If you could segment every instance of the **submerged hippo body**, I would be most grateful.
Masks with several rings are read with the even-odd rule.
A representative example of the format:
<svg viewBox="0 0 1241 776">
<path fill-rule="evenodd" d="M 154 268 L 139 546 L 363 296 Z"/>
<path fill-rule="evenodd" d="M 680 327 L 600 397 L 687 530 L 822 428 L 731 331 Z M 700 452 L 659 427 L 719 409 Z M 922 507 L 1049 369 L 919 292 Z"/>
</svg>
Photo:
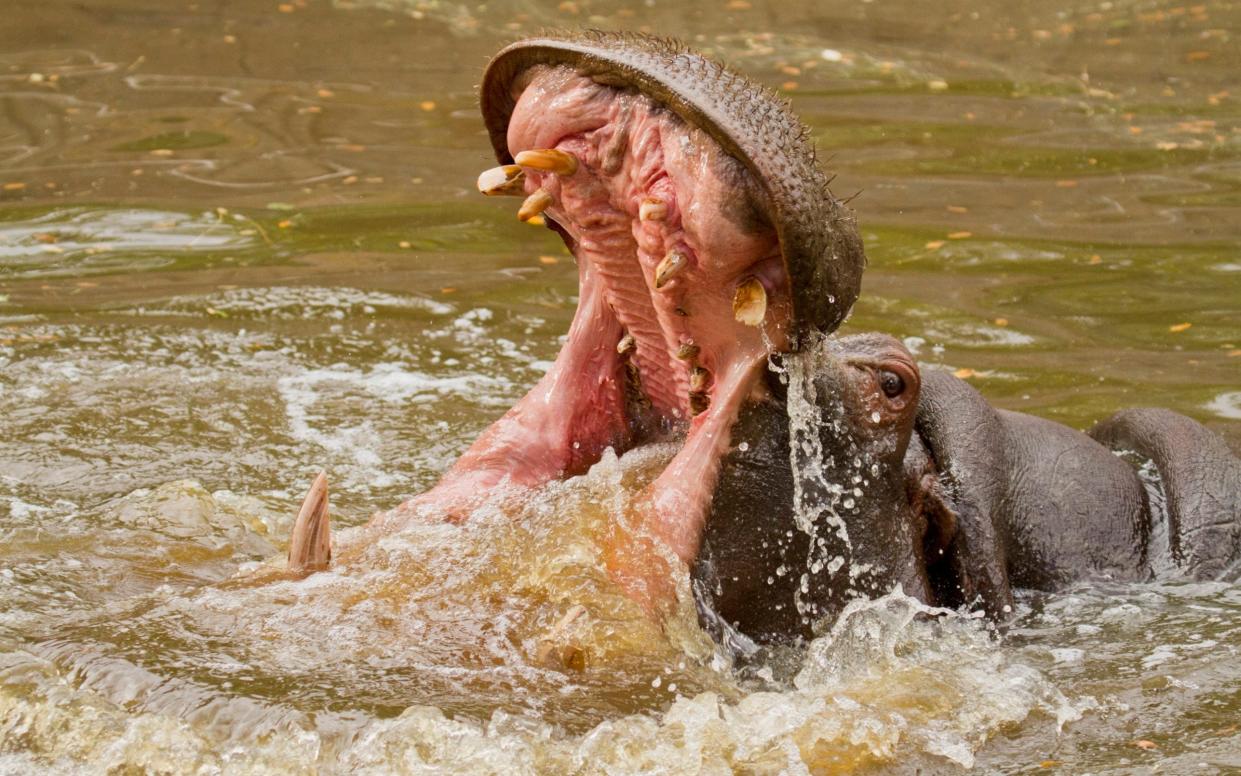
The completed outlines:
<svg viewBox="0 0 1241 776">
<path fill-rule="evenodd" d="M 805 446 L 790 438 L 788 398 L 752 406 L 738 424 L 739 446 L 726 458 L 701 550 L 693 569 L 700 616 L 715 635 L 741 649 L 809 637 L 815 624 L 836 613 L 852 598 L 885 593 L 899 584 L 906 593 L 936 606 L 978 606 L 998 619 L 1011 609 L 1013 588 L 1056 590 L 1085 578 L 1137 581 L 1163 576 L 1232 580 L 1241 574 L 1241 464 L 1220 438 L 1193 420 L 1163 409 L 1123 410 L 1085 434 L 1041 418 L 992 408 L 973 387 L 945 372 L 920 373 L 907 349 L 890 337 L 871 334 L 828 340 L 810 378 L 817 395 L 815 432 L 823 454 L 794 472 L 788 450 Z M 821 476 L 829 491 L 815 493 L 809 509 L 795 503 L 798 489 L 813 488 Z"/>
</svg>

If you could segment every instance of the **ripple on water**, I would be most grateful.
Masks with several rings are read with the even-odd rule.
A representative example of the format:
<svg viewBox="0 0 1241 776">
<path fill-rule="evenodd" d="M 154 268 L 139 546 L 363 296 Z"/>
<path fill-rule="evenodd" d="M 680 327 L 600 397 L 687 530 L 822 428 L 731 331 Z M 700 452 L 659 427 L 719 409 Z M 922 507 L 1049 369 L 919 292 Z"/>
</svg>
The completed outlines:
<svg viewBox="0 0 1241 776">
<path fill-rule="evenodd" d="M 169 266 L 184 259 L 187 254 L 246 250 L 258 244 L 257 232 L 243 221 L 225 217 L 213 211 L 193 213 L 122 208 L 90 208 L 77 207 L 49 211 L 25 220 L 0 219 L 0 265 L 14 278 L 74 276 L 122 271 L 144 271 Z"/>
</svg>

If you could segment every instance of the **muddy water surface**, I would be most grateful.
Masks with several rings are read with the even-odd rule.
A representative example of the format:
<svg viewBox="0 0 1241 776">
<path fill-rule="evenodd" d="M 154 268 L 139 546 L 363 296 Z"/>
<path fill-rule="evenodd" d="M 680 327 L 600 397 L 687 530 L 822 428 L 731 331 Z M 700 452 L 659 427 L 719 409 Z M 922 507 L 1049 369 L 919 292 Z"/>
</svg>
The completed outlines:
<svg viewBox="0 0 1241 776">
<path fill-rule="evenodd" d="M 472 191 L 476 172 L 491 163 L 473 92 L 484 62 L 503 42 L 547 26 L 586 25 L 673 33 L 787 94 L 808 123 L 862 224 L 871 265 L 849 330 L 881 329 L 905 338 L 927 367 L 957 371 L 998 404 L 1084 427 L 1123 406 L 1158 403 L 1199 419 L 1241 447 L 1241 8 L 1232 3 L 763 2 L 299 2 L 102 0 L 9 4 L 0 40 L 0 772 L 871 773 L 1231 773 L 1241 769 L 1241 587 L 1224 584 L 1089 585 L 1062 595 L 1023 595 L 1015 624 L 1001 635 L 965 614 L 930 616 L 899 594 L 859 607 L 802 655 L 786 655 L 763 671 L 734 672 L 683 612 L 662 628 L 649 623 L 606 582 L 595 541 L 626 515 L 627 499 L 672 452 L 659 447 L 602 463 L 588 476 L 519 500 L 498 497 L 470 527 L 429 526 L 347 553 L 337 570 L 298 583 L 266 562 L 280 552 L 301 491 L 320 467 L 331 471 L 337 524 L 349 526 L 422 490 L 550 365 L 575 305 L 576 269 L 553 235 L 515 222 L 512 203 L 485 201 Z"/>
</svg>

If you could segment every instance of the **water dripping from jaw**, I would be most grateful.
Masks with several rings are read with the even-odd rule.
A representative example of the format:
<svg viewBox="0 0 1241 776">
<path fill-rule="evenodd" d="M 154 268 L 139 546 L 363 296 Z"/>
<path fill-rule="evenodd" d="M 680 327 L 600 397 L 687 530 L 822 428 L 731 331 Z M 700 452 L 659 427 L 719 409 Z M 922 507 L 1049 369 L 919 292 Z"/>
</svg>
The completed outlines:
<svg viewBox="0 0 1241 776">
<path fill-rule="evenodd" d="M 853 449 L 842 402 L 819 396 L 819 388 L 815 379 L 830 363 L 825 336 L 816 335 L 797 352 L 784 354 L 782 365 L 771 360 L 769 366 L 787 387 L 787 408 L 790 441 L 789 458 L 793 474 L 794 525 L 810 539 L 808 552 L 793 601 L 804 622 L 810 623 L 824 613 L 810 597 L 811 583 L 816 578 L 834 579 L 843 570 L 847 570 L 849 593 L 854 596 L 858 574 L 864 571 L 853 560 L 853 547 L 841 510 L 856 506 L 851 496 L 859 479 L 847 477 L 863 466 L 862 455 Z M 850 440 L 850 448 L 842 451 L 845 460 L 839 460 L 823 449 L 824 432 L 835 438 Z"/>
</svg>

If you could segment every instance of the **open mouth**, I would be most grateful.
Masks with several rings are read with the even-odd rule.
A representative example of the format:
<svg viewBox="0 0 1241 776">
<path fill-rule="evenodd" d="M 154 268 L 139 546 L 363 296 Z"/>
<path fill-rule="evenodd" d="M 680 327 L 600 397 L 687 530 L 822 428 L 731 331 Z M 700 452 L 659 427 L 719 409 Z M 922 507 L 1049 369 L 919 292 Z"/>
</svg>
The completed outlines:
<svg viewBox="0 0 1241 776">
<path fill-rule="evenodd" d="M 518 219 L 541 219 L 561 235 L 579 266 L 579 303 L 566 341 L 551 368 L 530 392 L 480 436 L 432 490 L 371 521 L 372 529 L 398 530 L 409 519 L 464 520 L 503 484 L 529 488 L 587 471 L 609 447 L 619 453 L 669 433 L 685 433 L 683 446 L 645 495 L 636 546 L 663 545 L 609 566 L 619 579 L 637 567 L 658 578 L 653 568 L 668 550 L 689 564 L 698 552 L 734 424 L 746 403 L 765 399 L 764 366 L 772 353 L 795 350 L 816 332 L 831 332 L 843 321 L 858 295 L 865 260 L 853 217 L 830 194 L 804 127 L 776 95 L 692 51 L 662 39 L 624 33 L 589 32 L 515 42 L 492 59 L 481 84 L 481 110 L 500 166 L 482 172 L 477 185 L 485 195 L 519 197 Z M 294 534 L 304 536 L 289 566 L 308 570 L 327 564 L 326 485 L 312 491 Z"/>
<path fill-rule="evenodd" d="M 765 203 L 750 173 L 701 130 L 690 125 L 643 94 L 601 84 L 565 66 L 535 66 L 514 83 L 517 101 L 508 126 L 507 143 L 517 163 L 487 171 L 479 179 L 484 193 L 509 193 L 524 197 L 518 216 L 525 220 L 540 214 L 563 236 L 580 265 L 583 296 L 598 295 L 600 302 L 591 333 L 620 330 L 615 342 L 591 343 L 611 346 L 608 357 L 624 364 L 625 394 L 639 413 L 629 421 L 637 429 L 695 416 L 707 410 L 726 382 L 715 378 L 788 346 L 789 283 Z"/>
<path fill-rule="evenodd" d="M 478 183 L 483 194 L 520 197 L 519 219 L 540 217 L 563 237 L 579 266 L 580 303 L 569 337 L 549 376 L 515 410 L 524 429 L 537 428 L 557 463 L 551 477 L 584 471 L 609 446 L 622 450 L 672 429 L 687 428 L 686 445 L 652 487 L 658 534 L 684 561 L 694 557 L 731 429 L 744 402 L 762 393 L 761 369 L 770 353 L 795 349 L 809 331 L 831 331 L 842 321 L 856 297 L 864 259 L 851 217 L 831 196 L 802 126 L 776 96 L 701 56 L 656 38 L 589 32 L 578 36 L 521 41 L 500 52 L 489 66 L 482 83 L 482 109 L 500 166 L 483 172 Z M 545 437 L 565 412 L 573 417 L 572 433 L 550 440 Z M 547 478 L 510 470 L 509 479 L 530 483 Z"/>
</svg>

